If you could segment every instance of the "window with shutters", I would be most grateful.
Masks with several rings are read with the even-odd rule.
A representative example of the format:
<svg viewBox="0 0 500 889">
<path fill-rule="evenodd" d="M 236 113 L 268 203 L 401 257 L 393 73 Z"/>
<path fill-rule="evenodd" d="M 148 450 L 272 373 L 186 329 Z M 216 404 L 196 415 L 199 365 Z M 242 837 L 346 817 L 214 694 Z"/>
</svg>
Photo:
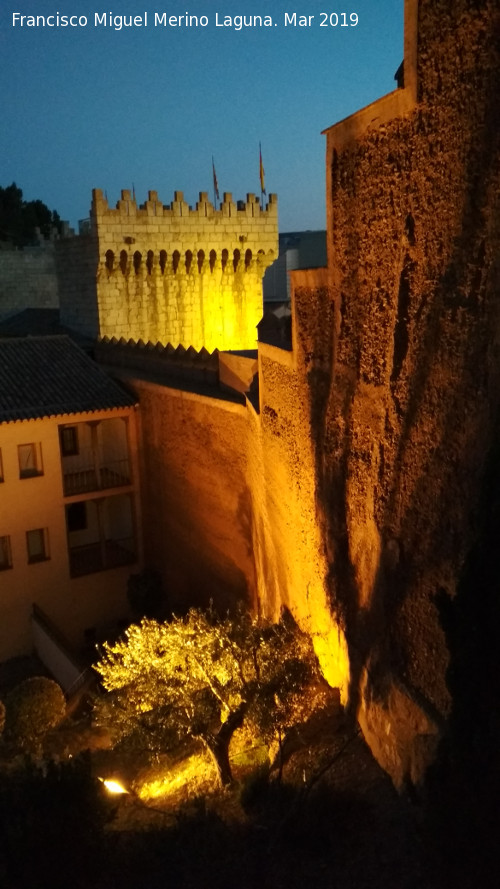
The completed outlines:
<svg viewBox="0 0 500 889">
<path fill-rule="evenodd" d="M 18 445 L 19 477 L 22 479 L 35 477 L 43 475 L 43 469 L 41 445 L 37 443 Z"/>
</svg>

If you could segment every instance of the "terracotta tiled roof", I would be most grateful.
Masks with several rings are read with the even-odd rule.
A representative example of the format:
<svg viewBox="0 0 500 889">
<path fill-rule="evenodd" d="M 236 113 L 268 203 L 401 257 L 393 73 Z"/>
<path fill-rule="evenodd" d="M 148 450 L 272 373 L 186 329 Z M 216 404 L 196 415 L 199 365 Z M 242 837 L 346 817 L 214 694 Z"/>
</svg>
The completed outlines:
<svg viewBox="0 0 500 889">
<path fill-rule="evenodd" d="M 0 339 L 0 422 L 28 419 L 133 406 L 138 401 L 112 379 L 67 336 L 46 336 L 38 337 Z"/>
</svg>

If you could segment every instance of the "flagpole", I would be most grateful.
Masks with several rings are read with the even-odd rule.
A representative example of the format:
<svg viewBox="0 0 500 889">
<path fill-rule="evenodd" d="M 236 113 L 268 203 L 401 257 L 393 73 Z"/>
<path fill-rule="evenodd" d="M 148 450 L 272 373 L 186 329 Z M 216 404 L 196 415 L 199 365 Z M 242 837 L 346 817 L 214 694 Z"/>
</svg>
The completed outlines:
<svg viewBox="0 0 500 889">
<path fill-rule="evenodd" d="M 212 163 L 213 185 L 214 205 L 214 209 L 217 209 L 217 199 L 219 198 L 218 185 L 215 168 L 214 158 L 212 154 Z"/>
<path fill-rule="evenodd" d="M 261 144 L 259 141 L 259 173 L 261 193 L 261 209 L 264 210 L 264 195 L 266 194 L 264 176 L 264 170 L 262 158 Z"/>
</svg>

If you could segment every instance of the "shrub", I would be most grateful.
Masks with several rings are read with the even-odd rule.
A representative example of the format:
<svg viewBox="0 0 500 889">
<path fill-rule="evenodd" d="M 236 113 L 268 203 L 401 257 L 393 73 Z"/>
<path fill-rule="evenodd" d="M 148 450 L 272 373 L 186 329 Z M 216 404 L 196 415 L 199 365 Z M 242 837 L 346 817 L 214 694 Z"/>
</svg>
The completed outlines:
<svg viewBox="0 0 500 889">
<path fill-rule="evenodd" d="M 6 733 L 9 740 L 28 752 L 33 752 L 38 748 L 44 735 L 52 728 L 59 724 L 65 716 L 66 710 L 66 703 L 64 695 L 59 685 L 55 682 L 45 677 L 34 677 L 24 681 L 14 688 L 7 698 L 6 711 Z"/>
</svg>

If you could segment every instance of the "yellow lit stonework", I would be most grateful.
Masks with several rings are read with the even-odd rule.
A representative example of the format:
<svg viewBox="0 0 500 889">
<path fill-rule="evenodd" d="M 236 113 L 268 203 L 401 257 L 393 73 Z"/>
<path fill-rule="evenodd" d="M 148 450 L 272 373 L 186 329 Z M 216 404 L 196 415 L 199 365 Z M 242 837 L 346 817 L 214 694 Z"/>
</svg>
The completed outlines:
<svg viewBox="0 0 500 889">
<path fill-rule="evenodd" d="M 267 206 L 263 210 L 256 195 L 248 194 L 246 202 L 233 202 L 231 194 L 226 193 L 219 209 L 215 209 L 205 192 L 200 193 L 195 209 L 185 203 L 182 192 L 176 192 L 172 204 L 163 206 L 155 191 L 150 191 L 148 201 L 140 208 L 126 189 L 115 209 L 110 208 L 101 190 L 93 190 L 92 225 L 97 239 L 99 259 L 97 286 L 99 333 L 103 336 L 167 343 L 212 350 L 256 349 L 257 332 L 256 327 L 262 316 L 262 279 L 266 269 L 278 256 L 278 224 L 276 195 L 270 195 Z"/>
</svg>

